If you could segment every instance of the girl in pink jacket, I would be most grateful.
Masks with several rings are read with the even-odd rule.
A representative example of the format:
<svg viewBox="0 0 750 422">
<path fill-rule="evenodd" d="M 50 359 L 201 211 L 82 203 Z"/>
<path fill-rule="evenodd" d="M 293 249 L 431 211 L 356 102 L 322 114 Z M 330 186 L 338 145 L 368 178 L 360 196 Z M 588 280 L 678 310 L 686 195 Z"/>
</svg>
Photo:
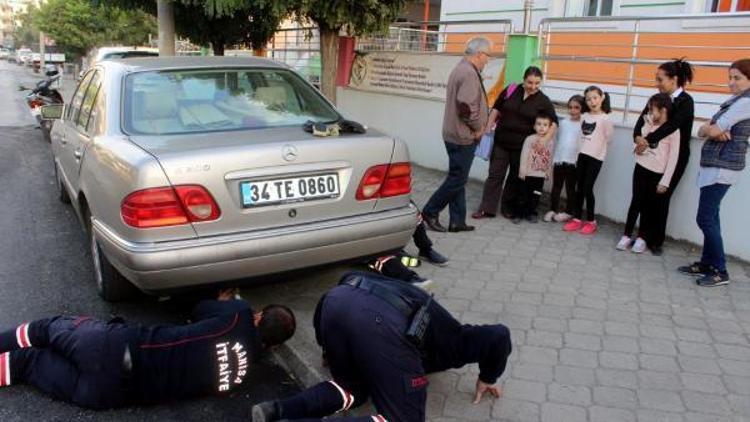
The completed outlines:
<svg viewBox="0 0 750 422">
<path fill-rule="evenodd" d="M 655 254 L 661 254 L 661 244 L 659 232 L 663 232 L 663 228 L 657 227 L 667 220 L 659 217 L 668 209 L 669 195 L 665 195 L 671 185 L 672 179 L 678 160 L 680 148 L 680 133 L 676 130 L 658 143 L 656 148 L 648 148 L 643 152 L 635 155 L 636 163 L 633 175 L 632 197 L 628 213 L 624 234 L 616 246 L 617 250 L 625 250 L 632 246 L 631 251 L 635 253 L 643 253 L 647 247 Z M 659 94 L 652 96 L 648 102 L 650 118 L 641 130 L 644 137 L 656 130 L 667 121 L 672 109 L 672 100 L 669 94 Z M 631 237 L 639 214 L 640 222 L 638 234 L 634 242 Z"/>
</svg>

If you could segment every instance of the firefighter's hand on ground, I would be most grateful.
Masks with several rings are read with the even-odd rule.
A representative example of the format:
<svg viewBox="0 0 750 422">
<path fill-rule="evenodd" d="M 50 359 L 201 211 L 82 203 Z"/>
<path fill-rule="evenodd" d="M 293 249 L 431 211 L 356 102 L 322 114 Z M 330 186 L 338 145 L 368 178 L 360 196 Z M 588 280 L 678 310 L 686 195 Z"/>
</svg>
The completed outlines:
<svg viewBox="0 0 750 422">
<path fill-rule="evenodd" d="M 501 387 L 494 385 L 488 384 L 483 382 L 479 379 L 477 379 L 475 396 L 473 404 L 479 404 L 483 397 L 485 393 L 489 393 L 496 398 L 499 398 L 502 393 Z"/>
</svg>

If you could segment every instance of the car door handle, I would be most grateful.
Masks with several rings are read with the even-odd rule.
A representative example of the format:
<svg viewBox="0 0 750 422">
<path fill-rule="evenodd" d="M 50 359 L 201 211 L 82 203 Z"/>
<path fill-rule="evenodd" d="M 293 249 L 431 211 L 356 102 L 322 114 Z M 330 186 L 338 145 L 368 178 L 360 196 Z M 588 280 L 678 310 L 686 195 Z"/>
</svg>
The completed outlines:
<svg viewBox="0 0 750 422">
<path fill-rule="evenodd" d="M 76 159 L 76 160 L 80 160 L 82 156 L 82 152 L 80 150 L 76 150 L 74 151 L 74 155 Z"/>
</svg>

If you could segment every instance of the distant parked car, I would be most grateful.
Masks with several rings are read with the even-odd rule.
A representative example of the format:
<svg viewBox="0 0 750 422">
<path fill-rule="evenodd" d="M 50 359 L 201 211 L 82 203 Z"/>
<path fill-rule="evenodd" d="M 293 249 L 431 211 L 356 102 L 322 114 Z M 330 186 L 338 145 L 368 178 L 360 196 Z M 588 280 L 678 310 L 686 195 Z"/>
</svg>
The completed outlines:
<svg viewBox="0 0 750 422">
<path fill-rule="evenodd" d="M 158 49 L 143 47 L 136 47 L 119 46 L 115 47 L 100 47 L 91 51 L 88 56 L 88 66 L 79 73 L 79 80 L 86 71 L 100 61 L 112 59 L 125 59 L 143 57 L 159 57 Z"/>
<path fill-rule="evenodd" d="M 10 54 L 9 50 L 8 50 L 4 48 L 0 48 L 0 60 L 6 60 L 9 58 Z"/>
<path fill-rule="evenodd" d="M 415 229 L 417 209 L 410 203 L 411 167 L 406 143 L 373 130 L 343 130 L 338 136 L 320 137 L 307 132 L 308 122 L 342 123 L 342 128 L 353 127 L 314 87 L 285 65 L 259 58 L 199 57 L 173 57 L 102 61 L 87 72 L 51 134 L 57 184 L 62 202 L 71 202 L 88 233 L 98 291 L 105 300 L 121 300 L 135 286 L 149 293 L 259 276 L 391 252 L 404 247 Z"/>
<path fill-rule="evenodd" d="M 20 65 L 25 65 L 26 61 L 30 58 L 33 52 L 29 49 L 28 49 L 23 48 L 16 51 L 16 63 Z"/>
</svg>

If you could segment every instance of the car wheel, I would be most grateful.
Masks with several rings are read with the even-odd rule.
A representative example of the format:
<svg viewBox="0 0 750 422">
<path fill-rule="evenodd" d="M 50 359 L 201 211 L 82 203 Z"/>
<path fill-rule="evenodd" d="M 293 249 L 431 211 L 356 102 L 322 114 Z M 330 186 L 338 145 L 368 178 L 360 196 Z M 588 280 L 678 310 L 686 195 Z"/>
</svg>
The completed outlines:
<svg viewBox="0 0 750 422">
<path fill-rule="evenodd" d="M 119 273 L 103 253 L 99 245 L 90 222 L 91 217 L 87 210 L 86 217 L 88 229 L 90 250 L 98 294 L 107 302 L 118 302 L 135 297 L 138 293 L 138 289 Z"/>
<path fill-rule="evenodd" d="M 58 200 L 64 204 L 70 204 L 71 200 L 68 193 L 63 181 L 59 175 L 59 171 L 57 166 L 55 163 L 55 179 L 58 191 Z"/>
</svg>

